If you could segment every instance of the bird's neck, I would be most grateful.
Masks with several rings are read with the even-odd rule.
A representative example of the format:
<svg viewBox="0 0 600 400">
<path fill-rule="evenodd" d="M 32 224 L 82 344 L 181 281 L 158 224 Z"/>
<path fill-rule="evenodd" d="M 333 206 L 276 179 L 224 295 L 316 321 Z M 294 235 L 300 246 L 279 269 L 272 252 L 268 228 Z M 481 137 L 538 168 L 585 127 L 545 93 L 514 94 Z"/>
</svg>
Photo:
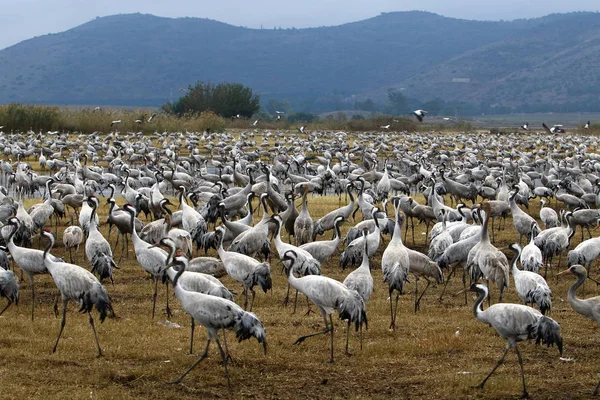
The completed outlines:
<svg viewBox="0 0 600 400">
<path fill-rule="evenodd" d="M 482 304 L 485 299 L 487 296 L 487 292 L 483 290 L 478 293 L 478 296 L 474 304 L 473 309 L 474 314 L 476 318 L 481 319 L 481 314 L 483 313 Z"/>
<path fill-rule="evenodd" d="M 577 281 L 569 288 L 568 293 L 568 301 L 575 310 L 578 311 L 580 305 L 583 305 L 583 300 L 577 297 L 576 292 L 579 287 L 584 284 L 586 277 L 583 275 L 579 275 L 581 276 L 577 276 Z"/>
</svg>

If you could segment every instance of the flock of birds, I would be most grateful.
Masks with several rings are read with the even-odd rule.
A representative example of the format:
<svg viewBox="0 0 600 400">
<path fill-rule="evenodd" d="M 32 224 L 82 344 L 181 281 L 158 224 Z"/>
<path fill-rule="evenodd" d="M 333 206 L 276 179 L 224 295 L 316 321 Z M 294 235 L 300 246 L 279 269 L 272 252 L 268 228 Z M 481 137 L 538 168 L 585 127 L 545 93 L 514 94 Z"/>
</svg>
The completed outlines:
<svg viewBox="0 0 600 400">
<path fill-rule="evenodd" d="M 462 271 L 466 304 L 468 290 L 478 293 L 473 308 L 476 319 L 492 326 L 508 342 L 501 359 L 479 386 L 483 386 L 513 347 L 521 365 L 523 396 L 528 396 L 518 342 L 531 339 L 563 349 L 559 324 L 547 315 L 552 307 L 552 291 L 544 277 L 567 256 L 568 273 L 578 278 L 567 294 L 573 310 L 600 323 L 600 298 L 580 299 L 575 295 L 600 252 L 600 238 L 593 238 L 590 231 L 600 221 L 600 155 L 591 151 L 598 147 L 598 138 L 541 134 L 503 136 L 465 133 L 456 135 L 366 132 L 351 136 L 343 132 L 291 134 L 283 132 L 259 131 L 212 133 L 158 133 L 151 136 L 113 131 L 108 134 L 46 136 L 32 132 L 1 135 L 0 149 L 9 160 L 0 161 L 0 233 L 6 247 L 0 247 L 0 295 L 8 301 L 0 315 L 19 300 L 19 283 L 9 259 L 28 277 L 33 321 L 35 303 L 34 276 L 50 273 L 62 297 L 62 319 L 53 352 L 57 349 L 66 320 L 67 303 L 72 300 L 88 315 L 99 355 L 103 355 L 91 311 L 96 308 L 101 322 L 115 314 L 105 282 L 113 282 L 122 257 L 129 257 L 130 240 L 139 266 L 153 277 L 153 319 L 160 281 L 170 283 L 179 302 L 191 318 L 190 354 L 193 350 L 193 333 L 196 322 L 207 329 L 207 344 L 200 358 L 173 382 L 179 382 L 207 356 L 211 341 L 216 342 L 230 386 L 226 330 L 233 330 L 240 341 L 254 337 L 267 350 L 267 331 L 253 310 L 256 287 L 266 292 L 272 288 L 272 257 L 282 260 L 288 283 L 286 305 L 295 289 L 294 310 L 300 293 L 314 305 L 324 321 L 324 330 L 299 337 L 295 345 L 317 335 L 330 335 L 330 362 L 334 361 L 334 313 L 347 322 L 346 353 L 352 324 L 361 337 L 367 324 L 367 305 L 374 289 L 371 267 L 380 264 L 390 303 L 390 329 L 395 329 L 399 295 L 403 294 L 411 273 L 428 281 L 420 296 L 415 289 L 415 313 L 431 281 L 445 285 Z M 341 206 L 318 218 L 311 217 L 310 196 L 337 195 Z M 49 229 L 65 216 L 72 219 L 62 238 L 70 262 L 51 255 L 57 238 Z M 494 245 L 496 233 L 514 228 L 520 239 L 510 246 L 512 260 Z M 341 267 L 356 266 L 342 282 L 323 275 L 325 262 L 338 259 Z M 243 307 L 234 302 L 234 293 L 217 278 L 227 274 L 243 288 Z M 414 225 L 426 225 L 427 254 L 415 250 Z M 512 281 L 522 304 L 503 303 L 503 296 Z M 483 310 L 484 302 L 492 297 L 483 280 L 496 285 L 499 302 Z M 99 208 L 108 207 L 108 235 L 100 232 Z M 72 253 L 84 245 L 87 265 L 75 265 Z M 532 216 L 526 210 L 533 199 L 541 199 L 540 216 Z M 570 250 L 570 242 L 579 227 L 582 243 Z M 44 198 L 26 211 L 23 198 Z M 213 247 L 219 257 L 193 256 Z M 355 223 L 343 238 L 340 225 L 351 221 Z M 35 171 L 29 163 L 36 158 L 43 172 Z M 257 208 L 262 210 L 262 218 L 254 224 Z M 166 313 L 170 316 L 168 283 Z M 121 240 L 120 259 L 114 257 Z M 513 227 L 505 227 L 510 214 Z M 392 235 L 387 244 L 382 235 Z M 110 239 L 114 228 L 118 238 Z M 295 202 L 301 197 L 300 211 Z"/>
</svg>

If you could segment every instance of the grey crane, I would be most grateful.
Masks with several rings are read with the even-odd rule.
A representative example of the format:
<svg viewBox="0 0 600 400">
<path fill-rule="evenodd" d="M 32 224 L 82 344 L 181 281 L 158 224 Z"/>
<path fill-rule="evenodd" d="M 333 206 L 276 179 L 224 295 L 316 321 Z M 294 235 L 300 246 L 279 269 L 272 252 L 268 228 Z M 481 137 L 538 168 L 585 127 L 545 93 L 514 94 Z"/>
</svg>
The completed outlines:
<svg viewBox="0 0 600 400">
<path fill-rule="evenodd" d="M 537 247 L 535 243 L 536 233 L 537 229 L 532 228 L 532 233 L 530 241 L 526 246 L 522 249 L 520 258 L 521 264 L 524 270 L 533 272 L 538 273 L 541 267 L 543 267 L 543 258 L 541 250 Z"/>
<path fill-rule="evenodd" d="M 228 275 L 238 282 L 242 284 L 244 288 L 243 292 L 245 297 L 244 310 L 248 308 L 248 289 L 251 293 L 252 298 L 250 305 L 250 310 L 252 310 L 255 295 L 254 286 L 259 285 L 265 293 L 272 288 L 272 282 L 270 269 L 270 265 L 265 262 L 262 263 L 247 255 L 231 251 L 224 251 L 222 244 L 223 231 L 220 228 L 218 236 L 220 245 L 217 250 L 220 258 Z"/>
<path fill-rule="evenodd" d="M 85 250 L 87 258 L 91 265 L 91 272 L 98 275 L 100 282 L 107 278 L 114 284 L 113 275 L 113 268 L 119 269 L 113 258 L 113 254 L 110 245 L 99 230 L 96 223 L 94 222 L 99 202 L 95 196 L 90 196 L 87 201 L 92 209 L 89 225 L 89 233 L 85 245 Z"/>
<path fill-rule="evenodd" d="M 163 275 L 166 266 L 167 252 L 148 243 L 140 238 L 134 228 L 134 223 L 136 210 L 132 205 L 127 204 L 122 208 L 130 214 L 130 224 L 132 232 L 132 240 L 137 260 L 141 267 L 147 272 L 151 274 L 154 282 L 152 317 L 154 320 L 156 302 L 158 287 L 158 281 Z M 167 287 L 167 315 L 170 316 L 170 310 L 168 306 L 168 285 Z"/>
<path fill-rule="evenodd" d="M 364 323 L 368 328 L 368 323 L 366 313 L 364 300 L 357 291 L 348 289 L 345 285 L 331 278 L 319 275 L 308 275 L 296 278 L 293 273 L 293 266 L 298 263 L 297 254 L 295 250 L 287 250 L 283 255 L 285 270 L 290 286 L 303 294 L 313 303 L 317 306 L 325 324 L 325 330 L 315 333 L 302 336 L 295 341 L 294 345 L 300 344 L 306 339 L 318 335 L 330 333 L 330 358 L 329 362 L 334 362 L 334 329 L 332 317 L 333 312 L 337 310 L 340 319 L 349 321 L 355 324 L 356 331 Z"/>
<path fill-rule="evenodd" d="M 414 302 L 414 312 L 416 313 L 419 309 L 421 300 L 431 283 L 430 277 L 434 279 L 436 283 L 443 283 L 443 274 L 437 262 L 433 261 L 426 255 L 414 250 L 406 248 L 409 256 L 409 272 L 413 273 L 415 277 Z M 426 286 L 419 296 L 418 293 L 418 284 L 419 276 L 424 278 L 427 282 Z"/>
<path fill-rule="evenodd" d="M 512 269 L 512 273 L 517 293 L 525 305 L 536 303 L 543 315 L 552 308 L 552 300 L 551 302 L 552 293 L 545 279 L 536 272 L 526 271 L 522 271 L 517 268 L 517 261 L 521 255 L 521 247 L 515 243 L 508 246 L 515 253 L 511 262 Z"/>
<path fill-rule="evenodd" d="M 188 291 L 179 284 L 179 279 L 185 271 L 185 263 L 180 261 L 176 257 L 174 261 L 179 270 L 173 278 L 173 283 L 175 294 L 188 314 L 196 321 L 207 329 L 207 344 L 205 350 L 198 360 L 194 363 L 176 379 L 170 383 L 180 383 L 185 376 L 207 357 L 211 340 L 215 340 L 221 355 L 229 388 L 231 385 L 227 365 L 227 357 L 219 341 L 218 331 L 222 329 L 234 330 L 239 341 L 255 337 L 263 346 L 266 355 L 267 349 L 266 333 L 262 323 L 253 313 L 245 311 L 235 303 L 226 299 L 201 293 Z"/>
<path fill-rule="evenodd" d="M 315 221 L 313 225 L 313 236 L 312 240 L 314 241 L 317 235 L 321 235 L 325 233 L 325 232 L 334 228 L 337 217 L 342 216 L 344 220 L 348 220 L 354 209 L 355 205 L 355 200 L 351 190 L 353 186 L 351 182 L 346 185 L 346 192 L 350 199 L 350 202 L 346 205 L 335 210 L 331 211 L 321 218 Z"/>
<path fill-rule="evenodd" d="M 560 226 L 560 222 L 557 214 L 555 210 L 549 207 L 546 207 L 546 200 L 541 198 L 541 207 L 539 213 L 540 219 L 544 225 L 546 229 Z"/>
<path fill-rule="evenodd" d="M 390 329 L 395 329 L 395 325 L 399 296 L 402 294 L 404 286 L 408 279 L 410 263 L 408 252 L 402 241 L 401 234 L 401 227 L 405 220 L 404 213 L 399 208 L 399 202 L 395 203 L 395 225 L 392 238 L 382 255 L 381 264 L 383 275 L 383 279 L 388 285 L 388 289 L 390 305 Z M 392 299 L 394 291 L 396 291 L 395 306 Z"/>
<path fill-rule="evenodd" d="M 363 242 L 367 241 L 368 256 L 373 257 L 379 247 L 381 239 L 381 233 L 378 221 L 377 212 L 377 207 L 373 207 L 371 214 L 376 226 L 373 232 L 369 233 L 366 237 L 362 236 L 353 240 L 346 248 L 340 256 L 340 264 L 343 270 L 348 264 L 355 265 L 362 259 L 363 246 Z"/>
<path fill-rule="evenodd" d="M 93 274 L 78 265 L 62 262 L 55 262 L 49 254 L 55 242 L 53 233 L 42 231 L 41 235 L 49 239 L 49 243 L 43 253 L 43 263 L 51 275 L 55 283 L 61 294 L 62 300 L 62 318 L 58 335 L 52 352 L 56 352 L 59 340 L 62 334 L 66 321 L 66 315 L 67 305 L 70 300 L 78 302 L 80 306 L 80 312 L 87 312 L 90 325 L 92 329 L 96 343 L 99 357 L 102 353 L 91 312 L 94 306 L 100 315 L 100 321 L 103 322 L 107 316 L 114 317 L 114 312 L 112 307 L 111 300 L 106 290 Z"/>
<path fill-rule="evenodd" d="M 500 292 L 498 301 L 502 302 L 504 289 L 509 286 L 509 265 L 506 256 L 491 243 L 488 232 L 488 225 L 490 217 L 490 209 L 489 204 L 483 203 L 480 207 L 486 214 L 482 228 L 479 237 L 479 242 L 469 251 L 466 266 L 471 278 L 471 282 L 476 282 L 482 275 L 485 279 L 496 283 Z"/>
<path fill-rule="evenodd" d="M 365 236 L 362 261 L 359 267 L 353 271 L 344 279 L 343 283 L 348 289 L 357 291 L 365 303 L 365 307 L 373 291 L 373 279 L 370 270 L 369 258 L 367 248 L 367 242 L 366 237 L 368 234 L 368 229 L 363 229 L 363 238 Z M 349 354 L 348 349 L 348 344 L 351 321 L 349 319 L 348 322 L 346 344 L 346 353 Z M 360 346 L 362 351 L 362 323 L 359 327 L 360 333 Z"/>
<path fill-rule="evenodd" d="M 585 267 L 590 268 L 592 264 L 600 255 L 600 237 L 596 237 L 583 241 L 572 250 L 568 252 L 567 258 L 568 262 L 568 267 L 576 264 L 580 264 Z"/>
<path fill-rule="evenodd" d="M 44 264 L 44 252 L 40 250 L 27 248 L 18 246 L 13 242 L 14 235 L 19 228 L 20 222 L 17 218 L 13 217 L 6 224 L 14 227 L 6 240 L 7 246 L 14 261 L 27 276 L 29 280 L 32 300 L 31 307 L 31 318 L 33 322 L 34 316 L 35 300 L 34 275 L 49 273 Z"/>
<path fill-rule="evenodd" d="M 167 236 L 172 226 L 172 211 L 166 205 L 173 205 L 168 198 L 164 198 L 160 200 L 160 209 L 161 207 L 163 217 L 145 225 L 139 233 L 139 237 L 143 240 L 151 244 L 157 243 L 161 239 Z"/>
<path fill-rule="evenodd" d="M 0 268 L 0 297 L 3 297 L 7 299 L 7 304 L 0 312 L 1 316 L 9 307 L 12 303 L 18 305 L 19 295 L 19 286 L 18 281 L 13 271 L 7 270 L 3 268 Z"/>
<path fill-rule="evenodd" d="M 477 387 L 482 388 L 498 367 L 503 364 L 506 355 L 512 346 L 515 350 L 520 364 L 523 388 L 522 397 L 529 397 L 526 388 L 522 357 L 517 343 L 524 340 L 535 339 L 537 344 L 541 343 L 551 346 L 556 344 L 562 356 L 562 339 L 560 331 L 560 325 L 552 319 L 543 315 L 538 311 L 528 306 L 517 304 L 495 304 L 483 311 L 482 304 L 488 295 L 488 290 L 485 285 L 473 284 L 470 289 L 478 294 L 473 309 L 475 315 L 478 320 L 493 327 L 499 335 L 507 340 L 505 351 L 492 370 Z"/>
<path fill-rule="evenodd" d="M 121 254 L 119 259 L 121 259 L 124 252 L 128 256 L 129 248 L 129 241 L 128 237 L 132 232 L 131 230 L 130 217 L 129 213 L 121 209 L 115 212 L 116 202 L 114 198 L 110 197 L 106 202 L 110 204 L 107 222 L 109 226 L 108 237 L 107 241 L 110 241 L 111 230 L 114 224 L 118 231 L 118 236 L 114 246 L 115 252 L 120 240 L 121 242 Z M 143 227 L 143 223 L 136 217 L 134 220 L 134 226 L 136 231 L 139 232 Z"/>
<path fill-rule="evenodd" d="M 76 249 L 76 254 L 79 250 L 79 246 L 83 241 L 84 236 L 83 231 L 79 226 L 72 225 L 67 227 L 63 233 L 63 243 L 65 247 L 69 252 L 70 262 L 73 263 L 72 249 L 75 247 Z"/>
<path fill-rule="evenodd" d="M 536 220 L 528 214 L 521 210 L 515 201 L 515 197 L 519 191 L 514 190 L 511 194 L 509 198 L 509 202 L 514 225 L 516 229 L 519 234 L 519 246 L 524 235 L 528 240 L 532 234 L 532 226 L 538 226 L 533 224 Z"/>
<path fill-rule="evenodd" d="M 200 213 L 195 210 L 194 208 L 189 206 L 185 200 L 186 190 L 184 186 L 179 186 L 180 193 L 179 198 L 180 206 L 182 210 L 182 228 L 190 234 L 192 241 L 196 244 L 198 248 L 200 247 L 201 239 L 207 231 L 207 226 L 206 222 Z"/>
<path fill-rule="evenodd" d="M 310 253 L 318 262 L 322 264 L 324 262 L 336 251 L 341 239 L 340 226 L 344 220 L 344 217 L 340 215 L 335 218 L 334 225 L 335 235 L 333 239 L 329 240 L 315 241 L 301 245 L 300 248 Z"/>
<path fill-rule="evenodd" d="M 299 214 L 294 223 L 294 236 L 296 241 L 296 245 L 300 246 L 313 240 L 313 220 L 310 215 L 307 204 L 307 197 L 310 187 L 306 184 L 303 189 L 302 198 L 302 209 Z"/>
</svg>

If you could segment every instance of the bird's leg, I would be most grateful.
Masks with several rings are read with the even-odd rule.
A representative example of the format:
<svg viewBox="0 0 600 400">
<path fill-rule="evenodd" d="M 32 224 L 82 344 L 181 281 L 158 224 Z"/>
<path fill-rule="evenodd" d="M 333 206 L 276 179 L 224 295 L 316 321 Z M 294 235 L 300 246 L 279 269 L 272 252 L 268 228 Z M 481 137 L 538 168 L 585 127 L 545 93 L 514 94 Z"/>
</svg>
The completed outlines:
<svg viewBox="0 0 600 400">
<path fill-rule="evenodd" d="M 420 307 L 420 302 L 422 298 L 429 286 L 430 286 L 431 282 L 427 277 L 424 277 L 424 278 L 427 282 L 427 284 L 425 288 L 417 300 L 415 306 L 415 311 L 417 311 Z"/>
<path fill-rule="evenodd" d="M 284 306 L 287 307 L 289 300 L 290 285 L 288 281 L 286 296 L 284 300 Z"/>
<path fill-rule="evenodd" d="M 60 291 L 56 294 L 53 310 L 54 310 L 55 318 L 58 318 L 58 313 L 59 315 L 58 308 L 58 302 L 61 295 Z"/>
<path fill-rule="evenodd" d="M 245 311 L 247 311 L 248 301 L 248 299 L 247 288 L 244 288 L 243 293 L 245 298 L 244 303 L 244 307 L 243 307 Z"/>
<path fill-rule="evenodd" d="M 346 340 L 345 353 L 346 355 L 350 356 L 352 355 L 349 351 L 349 339 L 351 326 L 351 322 L 352 321 L 348 320 L 347 327 L 347 333 Z"/>
<path fill-rule="evenodd" d="M 363 343 L 362 328 L 362 322 L 359 326 L 359 330 L 360 344 L 360 348 L 362 351 L 363 347 Z"/>
<path fill-rule="evenodd" d="M 522 380 L 523 388 L 523 393 L 521 397 L 521 398 L 525 398 L 529 397 L 526 387 L 525 380 L 523 362 L 522 357 L 520 351 L 518 347 L 515 342 L 514 347 L 516 351 L 520 365 L 521 369 Z"/>
<path fill-rule="evenodd" d="M 31 306 L 31 319 L 33 322 L 34 318 L 34 314 L 35 298 L 35 292 L 33 280 L 33 275 L 32 275 L 28 273 L 28 278 L 30 283 L 32 303 Z"/>
<path fill-rule="evenodd" d="M 207 338 L 207 343 L 205 349 L 205 350 L 198 360 L 187 369 L 181 376 L 174 380 L 168 383 L 172 384 L 181 382 L 186 375 L 202 361 L 207 357 L 209 347 L 211 339 L 209 335 Z"/>
<path fill-rule="evenodd" d="M 595 396 L 596 396 L 599 390 L 600 386 L 600 380 L 595 387 L 595 388 L 592 395 Z"/>
<path fill-rule="evenodd" d="M 191 326 L 190 343 L 189 354 L 193 354 L 193 345 L 194 337 L 195 321 L 193 317 L 191 317 Z"/>
<path fill-rule="evenodd" d="M 228 360 L 233 362 L 234 361 L 232 357 L 229 352 L 227 343 L 226 338 L 226 332 L 225 328 L 222 328 L 223 337 L 224 347 L 225 345 L 225 350 L 227 357 Z"/>
<path fill-rule="evenodd" d="M 73 248 L 69 246 L 69 253 L 70 259 L 70 263 L 73 264 L 72 249 Z"/>
<path fill-rule="evenodd" d="M 223 361 L 223 365 L 225 370 L 226 379 L 227 377 L 228 388 L 231 389 L 231 386 L 230 379 L 228 371 L 227 362 L 228 361 L 227 356 L 224 351 L 220 343 L 218 337 L 218 333 L 215 338 L 216 343 Z"/>
<path fill-rule="evenodd" d="M 62 302 L 62 318 L 60 326 L 60 329 L 52 352 L 55 353 L 57 348 L 58 343 L 64 328 L 66 321 L 66 309 L 68 301 L 68 299 L 63 297 Z"/>
<path fill-rule="evenodd" d="M 172 314 L 171 310 L 169 306 L 169 289 L 168 291 L 169 286 L 169 282 L 168 281 L 165 283 L 166 287 L 166 313 L 168 318 L 172 318 Z"/>
<path fill-rule="evenodd" d="M 415 280 L 414 299 L 414 312 L 416 313 L 418 309 L 417 301 L 418 287 L 418 277 L 415 273 Z"/>
<path fill-rule="evenodd" d="M 113 250 L 112 248 L 113 253 L 116 253 L 116 250 L 119 243 L 120 237 L 122 235 L 118 234 L 117 236 L 117 240 L 116 241 Z M 109 232 L 109 238 L 107 239 L 109 242 L 110 244 L 110 230 Z"/>
<path fill-rule="evenodd" d="M 488 308 L 491 304 L 491 296 L 488 295 Z M 489 289 L 489 280 L 486 279 L 486 285 Z"/>
<path fill-rule="evenodd" d="M 296 290 L 294 304 L 294 308 L 292 314 L 295 314 L 296 312 L 297 304 L 298 290 Z"/>
<path fill-rule="evenodd" d="M 4 312 L 12 303 L 12 301 L 8 300 L 7 304 L 2 310 L 1 312 L 0 310 L 0 317 Z"/>
<path fill-rule="evenodd" d="M 311 307 L 311 302 L 310 302 L 308 297 L 306 297 L 306 300 L 308 309 L 306 313 L 305 312 L 304 316 L 309 316 L 311 312 L 313 312 L 312 308 Z"/>
<path fill-rule="evenodd" d="M 255 297 L 255 291 L 252 289 L 250 289 L 251 293 L 251 296 L 250 309 L 249 311 L 251 312 L 253 308 L 253 305 Z"/>
<path fill-rule="evenodd" d="M 446 289 L 450 279 L 455 272 L 456 271 L 456 267 L 455 265 L 448 275 L 447 279 L 446 279 L 442 293 L 441 293 L 439 298 L 438 301 L 441 302 L 445 293 Z"/>
<path fill-rule="evenodd" d="M 325 330 L 310 334 L 299 337 L 293 344 L 294 345 L 300 344 L 301 343 L 306 339 L 315 336 L 329 333 L 330 332 L 330 328 L 329 328 L 326 314 L 323 311 L 322 313 L 325 323 Z"/>
<path fill-rule="evenodd" d="M 334 355 L 333 357 L 334 351 L 334 328 L 332 318 L 332 314 L 329 315 L 330 324 L 329 328 L 330 334 L 330 361 L 328 362 L 333 363 L 334 361 Z"/>
<path fill-rule="evenodd" d="M 483 388 L 486 382 L 499 366 L 503 364 L 504 362 L 505 357 L 511 346 L 510 343 L 507 343 L 505 350 L 502 356 L 498 361 L 494 368 L 492 370 L 486 377 L 479 385 L 475 386 L 477 388 Z"/>
<path fill-rule="evenodd" d="M 389 329 L 395 330 L 395 324 L 394 311 L 392 295 L 393 294 L 393 290 L 389 290 L 390 311 L 390 315 L 391 321 Z"/>
<path fill-rule="evenodd" d="M 466 306 L 468 302 L 467 296 L 466 283 L 466 271 L 463 267 L 463 276 L 462 278 L 464 294 L 465 304 Z"/>
<path fill-rule="evenodd" d="M 157 291 L 158 277 L 154 276 L 153 275 L 154 283 L 153 301 L 152 314 L 152 319 L 154 319 L 155 313 L 156 300 L 157 296 Z"/>
<path fill-rule="evenodd" d="M 96 343 L 98 351 L 98 357 L 102 357 L 103 356 L 101 348 L 99 342 L 96 330 L 95 329 L 94 321 L 92 316 L 90 312 L 88 312 L 89 320 L 94 336 Z"/>
</svg>

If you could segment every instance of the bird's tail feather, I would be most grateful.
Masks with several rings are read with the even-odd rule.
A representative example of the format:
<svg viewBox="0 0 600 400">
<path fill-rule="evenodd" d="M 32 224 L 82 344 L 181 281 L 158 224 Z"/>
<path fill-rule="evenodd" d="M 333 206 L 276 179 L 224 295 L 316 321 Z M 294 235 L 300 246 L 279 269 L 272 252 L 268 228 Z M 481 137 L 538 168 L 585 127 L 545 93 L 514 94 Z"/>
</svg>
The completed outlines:
<svg viewBox="0 0 600 400">
<path fill-rule="evenodd" d="M 270 265 L 267 263 L 261 263 L 254 269 L 252 279 L 252 286 L 258 284 L 265 293 L 272 288 L 272 282 L 270 270 Z"/>
<path fill-rule="evenodd" d="M 550 318 L 546 316 L 542 316 L 538 322 L 536 326 L 533 327 L 533 333 L 536 340 L 536 344 L 542 343 L 549 347 L 556 344 L 558 348 L 561 355 L 562 355 L 563 347 L 562 338 L 560 330 L 560 326 L 557 322 Z"/>
<path fill-rule="evenodd" d="M 338 303 L 337 308 L 340 319 L 354 322 L 356 331 L 364 323 L 367 329 L 368 327 L 368 322 L 366 314 L 366 309 L 364 301 L 358 292 L 354 290 L 349 290 L 349 294 Z"/>
<path fill-rule="evenodd" d="M 265 353 L 266 353 L 267 349 L 266 332 L 263 325 L 254 313 L 243 311 L 238 316 L 235 322 L 234 329 L 236 333 L 236 336 L 239 342 L 254 337 L 256 338 L 258 342 L 263 344 Z"/>
<path fill-rule="evenodd" d="M 82 312 L 90 312 L 94 306 L 100 314 L 100 321 L 103 322 L 107 316 L 114 317 L 114 311 L 112 307 L 111 300 L 105 288 L 99 283 L 94 283 L 94 286 L 89 290 L 82 294 L 80 300 L 81 307 L 79 311 Z"/>
</svg>

